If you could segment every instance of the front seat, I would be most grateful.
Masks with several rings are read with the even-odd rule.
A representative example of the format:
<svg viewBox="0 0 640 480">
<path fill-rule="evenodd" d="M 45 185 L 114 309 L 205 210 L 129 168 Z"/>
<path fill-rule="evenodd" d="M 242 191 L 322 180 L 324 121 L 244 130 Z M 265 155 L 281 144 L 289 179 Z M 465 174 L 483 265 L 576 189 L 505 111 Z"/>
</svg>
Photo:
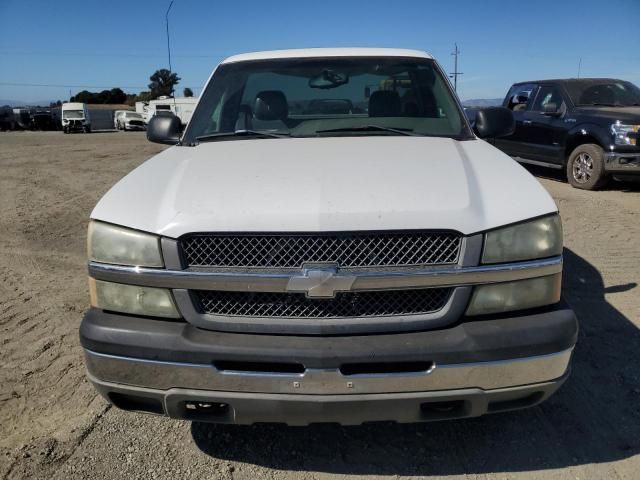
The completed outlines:
<svg viewBox="0 0 640 480">
<path fill-rule="evenodd" d="M 285 95 L 282 91 L 276 90 L 260 91 L 256 96 L 254 104 L 253 113 L 255 120 L 253 123 L 254 128 L 273 130 L 287 130 L 288 128 L 285 121 L 288 117 L 288 103 Z"/>
<path fill-rule="evenodd" d="M 396 91 L 380 90 L 372 93 L 369 100 L 369 117 L 395 117 L 402 116 L 402 110 L 401 99 Z"/>
</svg>

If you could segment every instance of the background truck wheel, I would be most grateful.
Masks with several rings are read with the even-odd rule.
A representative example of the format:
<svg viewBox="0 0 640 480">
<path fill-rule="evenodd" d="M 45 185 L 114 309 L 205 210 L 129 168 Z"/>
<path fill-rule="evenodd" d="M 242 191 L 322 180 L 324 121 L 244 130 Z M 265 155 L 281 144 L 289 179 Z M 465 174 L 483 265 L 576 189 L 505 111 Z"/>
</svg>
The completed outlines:
<svg viewBox="0 0 640 480">
<path fill-rule="evenodd" d="M 600 188 L 606 184 L 608 178 L 604 169 L 604 153 L 602 148 L 596 144 L 584 144 L 576 147 L 570 155 L 567 164 L 567 177 L 569 182 L 573 187 L 588 190 L 595 190 Z"/>
</svg>

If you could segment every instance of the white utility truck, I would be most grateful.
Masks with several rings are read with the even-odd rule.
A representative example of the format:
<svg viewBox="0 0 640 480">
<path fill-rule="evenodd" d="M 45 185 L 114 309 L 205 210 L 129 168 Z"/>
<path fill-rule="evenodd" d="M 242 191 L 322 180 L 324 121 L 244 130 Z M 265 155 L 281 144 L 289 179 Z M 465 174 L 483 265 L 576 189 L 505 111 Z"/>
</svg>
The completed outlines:
<svg viewBox="0 0 640 480">
<path fill-rule="evenodd" d="M 80 131 L 86 133 L 91 133 L 91 122 L 87 105 L 84 103 L 68 102 L 62 104 L 61 111 L 61 119 L 63 132 L 67 133 Z"/>
<path fill-rule="evenodd" d="M 149 140 L 173 145 L 129 173 L 102 198 L 91 214 L 88 235 L 91 306 L 79 328 L 90 381 L 116 407 L 200 421 L 246 424 L 272 422 L 300 425 L 322 422 L 357 424 L 370 421 L 415 422 L 470 417 L 532 406 L 548 398 L 567 378 L 578 326 L 573 311 L 561 299 L 563 233 L 557 207 L 545 189 L 518 163 L 482 139 L 511 134 L 515 126 L 511 111 L 500 107 L 479 109 L 472 129 L 443 70 L 427 52 L 392 49 L 309 49 L 243 54 L 226 59 L 215 70 L 185 131 L 175 116 L 153 116 L 146 131 Z"/>
</svg>

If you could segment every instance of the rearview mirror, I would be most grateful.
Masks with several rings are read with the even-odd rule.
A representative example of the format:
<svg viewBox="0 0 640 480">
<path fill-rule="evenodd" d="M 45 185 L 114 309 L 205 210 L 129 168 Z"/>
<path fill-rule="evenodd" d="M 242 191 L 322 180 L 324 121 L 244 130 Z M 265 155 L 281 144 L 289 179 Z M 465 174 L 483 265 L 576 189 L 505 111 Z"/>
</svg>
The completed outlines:
<svg viewBox="0 0 640 480">
<path fill-rule="evenodd" d="M 494 138 L 507 136 L 512 134 L 515 130 L 515 120 L 512 111 L 507 108 L 501 107 L 486 107 L 488 108 L 477 109 L 475 117 L 475 124 L 474 128 L 477 135 L 481 138 Z"/>
<path fill-rule="evenodd" d="M 156 115 L 150 119 L 147 130 L 147 139 L 152 142 L 164 144 L 174 145 L 178 143 L 180 139 L 181 129 L 181 121 L 176 115 L 164 115 L 160 116 Z"/>
<path fill-rule="evenodd" d="M 349 76 L 345 73 L 327 69 L 322 72 L 322 74 L 312 78 L 310 78 L 308 84 L 310 88 L 327 89 L 331 89 L 349 83 Z"/>
</svg>

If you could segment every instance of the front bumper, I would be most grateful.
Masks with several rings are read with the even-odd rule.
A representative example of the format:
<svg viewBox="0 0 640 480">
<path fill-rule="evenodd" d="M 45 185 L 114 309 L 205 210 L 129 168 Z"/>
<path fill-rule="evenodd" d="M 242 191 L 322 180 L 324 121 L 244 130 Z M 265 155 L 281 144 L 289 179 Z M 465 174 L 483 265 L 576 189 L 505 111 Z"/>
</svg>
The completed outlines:
<svg viewBox="0 0 640 480">
<path fill-rule="evenodd" d="M 640 152 L 610 152 L 605 154 L 605 169 L 608 173 L 623 174 L 640 174 Z"/>
<path fill-rule="evenodd" d="M 464 417 L 530 406 L 544 400 L 556 390 L 568 375 L 570 358 L 577 335 L 577 323 L 572 311 L 562 303 L 552 308 L 539 312 L 464 322 L 452 328 L 422 332 L 330 337 L 288 336 L 230 333 L 202 330 L 190 324 L 107 313 L 93 309 L 86 314 L 81 327 L 81 341 L 85 351 L 89 377 L 100 393 L 119 407 L 168 415 L 172 417 L 230 423 L 280 422 L 296 425 L 320 422 L 351 424 L 381 420 L 411 422 Z"/>
</svg>

